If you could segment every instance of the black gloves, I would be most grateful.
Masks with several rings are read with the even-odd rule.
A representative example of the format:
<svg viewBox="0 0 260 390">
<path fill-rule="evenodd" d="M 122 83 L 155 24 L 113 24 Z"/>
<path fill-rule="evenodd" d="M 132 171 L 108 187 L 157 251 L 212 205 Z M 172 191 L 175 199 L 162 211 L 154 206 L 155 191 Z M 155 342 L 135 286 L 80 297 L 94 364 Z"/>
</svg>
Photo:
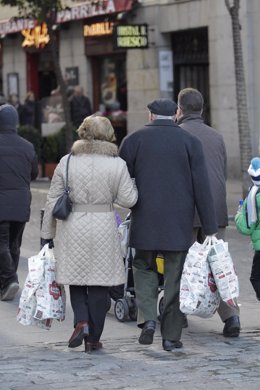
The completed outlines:
<svg viewBox="0 0 260 390">
<path fill-rule="evenodd" d="M 41 246 L 41 250 L 44 246 L 44 245 L 49 244 L 49 248 L 51 249 L 54 248 L 54 244 L 53 239 L 45 239 L 41 238 L 41 244 L 40 242 Z"/>
</svg>

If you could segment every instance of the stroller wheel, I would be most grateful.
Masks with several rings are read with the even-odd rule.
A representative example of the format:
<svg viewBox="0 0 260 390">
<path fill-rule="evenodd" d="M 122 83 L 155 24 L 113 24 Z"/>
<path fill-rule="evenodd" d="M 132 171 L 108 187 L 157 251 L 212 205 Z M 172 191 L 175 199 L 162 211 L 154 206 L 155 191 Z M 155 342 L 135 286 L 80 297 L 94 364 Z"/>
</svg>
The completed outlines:
<svg viewBox="0 0 260 390">
<path fill-rule="evenodd" d="M 107 300 L 107 312 L 110 310 L 111 306 L 111 300 L 110 295 L 108 295 Z"/>
<path fill-rule="evenodd" d="M 114 312 L 116 317 L 118 321 L 123 322 L 124 322 L 128 319 L 129 313 L 128 305 L 126 300 L 123 297 L 122 299 L 118 299 L 115 303 L 114 308 Z"/>
</svg>

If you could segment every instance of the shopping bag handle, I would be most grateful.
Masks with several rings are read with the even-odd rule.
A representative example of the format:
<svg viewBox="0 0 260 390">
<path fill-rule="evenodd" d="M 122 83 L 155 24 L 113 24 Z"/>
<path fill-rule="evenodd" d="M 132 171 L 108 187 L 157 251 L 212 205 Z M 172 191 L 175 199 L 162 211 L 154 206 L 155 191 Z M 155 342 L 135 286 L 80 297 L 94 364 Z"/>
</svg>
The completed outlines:
<svg viewBox="0 0 260 390">
<path fill-rule="evenodd" d="M 206 248 L 214 244 L 216 244 L 219 240 L 217 239 L 215 234 L 211 235 L 206 236 L 206 237 L 202 245 Z"/>
<path fill-rule="evenodd" d="M 46 257 L 53 258 L 54 260 L 54 255 L 53 248 L 51 248 L 49 247 L 49 243 L 48 243 L 44 245 L 39 254 L 40 256 L 44 256 Z"/>
</svg>

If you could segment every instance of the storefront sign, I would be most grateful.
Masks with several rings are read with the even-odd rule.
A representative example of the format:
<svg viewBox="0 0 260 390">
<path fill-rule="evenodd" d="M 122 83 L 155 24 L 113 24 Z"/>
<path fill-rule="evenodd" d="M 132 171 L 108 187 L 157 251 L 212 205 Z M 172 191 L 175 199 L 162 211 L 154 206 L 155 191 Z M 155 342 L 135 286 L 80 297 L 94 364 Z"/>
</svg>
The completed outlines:
<svg viewBox="0 0 260 390">
<path fill-rule="evenodd" d="M 18 32 L 23 30 L 24 29 L 31 29 L 35 27 L 36 26 L 36 22 L 32 20 L 26 19 L 18 19 L 16 20 L 0 21 L 0 35 L 4 35 Z"/>
<path fill-rule="evenodd" d="M 91 17 L 114 13 L 125 12 L 131 10 L 134 0 L 105 0 L 100 4 L 98 1 L 97 4 L 90 1 L 83 4 L 60 11 L 57 16 L 57 23 L 61 23 L 70 21 L 75 20 L 83 19 Z"/>
<path fill-rule="evenodd" d="M 58 12 L 56 22 L 61 23 L 88 18 L 96 16 L 110 14 L 130 11 L 132 7 L 135 0 L 103 0 L 101 4 L 97 3 L 96 4 L 91 1 L 88 1 L 83 4 L 71 7 Z M 0 20 L 0 35 L 12 34 L 23 30 L 24 29 L 30 29 L 36 26 L 37 23 L 33 20 L 25 19 L 17 19 L 15 20 Z"/>
<path fill-rule="evenodd" d="M 134 48 L 134 49 L 141 48 L 148 48 L 148 29 L 146 23 L 141 25 L 116 25 L 114 28 L 114 46 L 119 49 L 123 48 L 127 49 Z"/>
<path fill-rule="evenodd" d="M 31 29 L 26 29 L 22 30 L 22 35 L 25 37 L 23 43 L 22 42 L 22 47 L 31 47 L 33 46 L 37 48 L 41 48 L 45 46 L 45 45 L 49 43 L 50 39 L 48 32 L 48 29 L 46 23 L 44 23 L 40 26 L 37 26 Z"/>
<path fill-rule="evenodd" d="M 113 29 L 113 23 L 111 22 L 98 22 L 100 23 L 96 23 L 89 25 L 84 25 L 84 30 L 83 35 L 86 37 L 101 36 L 108 35 L 112 35 Z"/>
</svg>

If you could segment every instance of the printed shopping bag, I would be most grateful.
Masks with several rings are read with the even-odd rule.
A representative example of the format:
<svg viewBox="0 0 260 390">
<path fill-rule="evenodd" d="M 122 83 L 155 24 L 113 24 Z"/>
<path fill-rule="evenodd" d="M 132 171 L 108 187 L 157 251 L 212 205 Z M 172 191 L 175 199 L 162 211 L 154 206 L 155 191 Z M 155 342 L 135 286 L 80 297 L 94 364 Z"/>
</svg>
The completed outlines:
<svg viewBox="0 0 260 390">
<path fill-rule="evenodd" d="M 66 298 L 64 286 L 58 285 L 55 280 L 55 261 L 52 248 L 51 250 L 47 243 L 38 254 L 29 258 L 28 261 L 28 267 L 29 271 L 21 294 L 17 316 L 17 321 L 23 325 L 34 325 L 46 329 L 50 329 L 53 319 L 62 320 L 65 318 L 65 314 Z"/>
<path fill-rule="evenodd" d="M 236 299 L 239 295 L 239 285 L 238 278 L 235 271 L 232 258 L 228 249 L 228 243 L 213 237 L 211 240 L 210 249 L 208 255 L 208 259 L 212 273 L 214 277 L 219 293 L 223 301 L 224 301 L 230 305 L 236 305 Z"/>
<path fill-rule="evenodd" d="M 47 243 L 47 247 L 45 251 L 44 264 L 44 276 L 41 281 L 36 291 L 36 302 L 37 302 L 35 311 L 34 318 L 41 320 L 44 320 L 49 318 L 58 320 L 62 321 L 65 319 L 65 315 L 66 299 L 64 286 L 57 284 L 56 279 L 56 263 L 53 252 L 53 249 L 50 249 Z"/>
<path fill-rule="evenodd" d="M 180 283 L 180 309 L 184 314 L 191 315 L 195 315 L 204 318 L 209 318 L 213 316 L 220 304 L 220 297 L 213 277 L 207 259 L 209 249 L 210 249 L 206 242 L 202 244 L 195 242 L 190 248 L 186 257 Z"/>
</svg>

